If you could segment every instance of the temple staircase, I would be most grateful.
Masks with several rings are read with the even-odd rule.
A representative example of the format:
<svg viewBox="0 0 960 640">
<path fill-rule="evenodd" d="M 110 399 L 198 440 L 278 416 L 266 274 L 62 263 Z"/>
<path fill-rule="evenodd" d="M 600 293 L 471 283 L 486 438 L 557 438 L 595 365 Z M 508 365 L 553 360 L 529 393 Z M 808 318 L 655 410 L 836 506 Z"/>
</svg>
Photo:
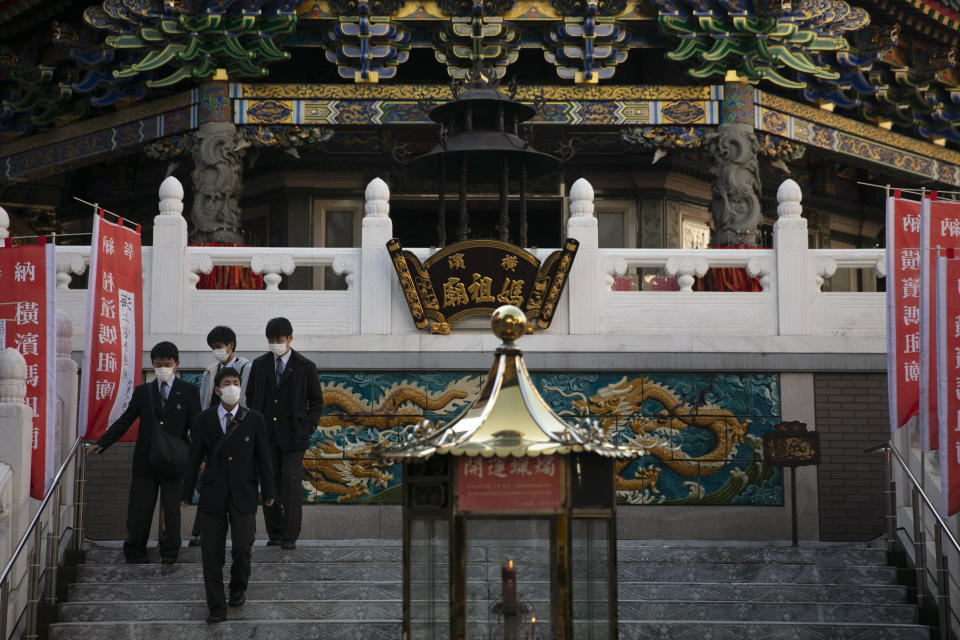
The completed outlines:
<svg viewBox="0 0 960 640">
<path fill-rule="evenodd" d="M 866 544 L 809 544 L 796 548 L 778 543 L 657 542 L 620 540 L 618 554 L 620 639 L 627 640 L 706 638 L 713 640 L 854 640 L 931 640 L 931 629 L 919 623 L 919 608 L 911 602 L 911 589 L 897 583 L 897 569 L 886 565 L 883 547 Z M 92 547 L 77 570 L 77 582 L 69 586 L 67 601 L 60 604 L 58 621 L 49 627 L 50 640 L 227 638 L 234 640 L 261 638 L 401 640 L 401 543 L 397 541 L 353 540 L 345 541 L 301 541 L 294 552 L 256 544 L 246 604 L 229 610 L 227 623 L 207 625 L 198 548 L 183 548 L 179 564 L 164 567 L 151 549 L 151 564 L 125 566 L 118 543 Z M 525 585 L 537 606 L 545 605 L 549 587 L 544 577 L 542 584 Z M 473 575 L 497 575 L 500 567 L 492 565 L 478 569 Z"/>
</svg>

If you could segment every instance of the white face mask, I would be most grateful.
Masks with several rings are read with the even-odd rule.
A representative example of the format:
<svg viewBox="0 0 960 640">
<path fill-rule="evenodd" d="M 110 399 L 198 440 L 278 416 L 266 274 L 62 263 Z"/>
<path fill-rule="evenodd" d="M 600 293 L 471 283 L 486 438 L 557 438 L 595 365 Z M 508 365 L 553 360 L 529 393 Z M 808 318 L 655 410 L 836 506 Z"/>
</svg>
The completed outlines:
<svg viewBox="0 0 960 640">
<path fill-rule="evenodd" d="M 162 382 L 169 382 L 173 378 L 174 368 L 170 367 L 155 367 L 154 370 L 156 377 Z"/>
<path fill-rule="evenodd" d="M 227 362 L 229 357 L 227 349 L 213 349 L 213 354 L 217 361 L 221 363 Z"/>
<path fill-rule="evenodd" d="M 238 403 L 241 395 L 241 387 L 236 385 L 231 385 L 220 388 L 220 396 L 222 401 L 227 405 L 232 406 Z"/>
<path fill-rule="evenodd" d="M 268 346 L 269 350 L 277 357 L 281 357 L 287 353 L 289 346 L 287 343 L 282 343 L 276 344 L 271 342 Z"/>
</svg>

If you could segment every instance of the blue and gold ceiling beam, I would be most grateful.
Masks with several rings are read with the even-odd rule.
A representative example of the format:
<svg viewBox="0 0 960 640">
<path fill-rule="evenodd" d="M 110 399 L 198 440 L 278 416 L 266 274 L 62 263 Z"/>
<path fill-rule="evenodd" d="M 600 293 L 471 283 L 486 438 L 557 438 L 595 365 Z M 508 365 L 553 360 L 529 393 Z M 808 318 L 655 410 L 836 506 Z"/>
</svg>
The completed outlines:
<svg viewBox="0 0 960 640">
<path fill-rule="evenodd" d="M 331 0 L 328 7 L 339 16 L 337 24 L 322 35 L 327 60 L 337 65 L 339 76 L 360 83 L 375 83 L 382 79 L 391 79 L 396 75 L 397 67 L 408 59 L 411 39 L 410 32 L 389 17 L 403 5 L 402 0 Z"/>
</svg>

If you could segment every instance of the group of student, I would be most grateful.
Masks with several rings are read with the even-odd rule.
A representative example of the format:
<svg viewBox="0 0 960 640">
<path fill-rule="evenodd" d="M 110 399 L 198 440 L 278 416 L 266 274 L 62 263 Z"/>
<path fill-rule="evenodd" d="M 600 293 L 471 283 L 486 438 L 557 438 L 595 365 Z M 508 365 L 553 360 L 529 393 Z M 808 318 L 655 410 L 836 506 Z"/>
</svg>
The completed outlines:
<svg viewBox="0 0 960 640">
<path fill-rule="evenodd" d="M 156 380 L 137 386 L 125 411 L 86 453 L 101 453 L 121 438 L 137 418 L 140 422 L 134 451 L 126 527 L 128 536 L 122 545 L 126 561 L 133 564 L 149 562 L 146 549 L 153 514 L 159 492 L 162 513 L 158 543 L 162 564 L 176 564 L 181 541 L 180 507 L 189 505 L 197 488 L 200 495 L 190 543 L 200 545 L 206 598 L 209 610 L 208 623 L 224 622 L 228 606 L 244 604 L 255 532 L 258 498 L 262 501 L 269 546 L 295 550 L 302 523 L 302 460 L 322 410 L 322 394 L 315 364 L 291 348 L 293 329 L 288 319 L 280 317 L 269 320 L 265 330 L 269 351 L 251 361 L 236 354 L 236 334 L 227 326 L 217 326 L 206 337 L 217 362 L 204 371 L 200 389 L 175 376 L 180 354 L 173 342 L 159 342 L 150 352 Z M 186 468 L 179 478 L 151 463 L 151 448 L 161 449 L 156 439 L 160 435 L 190 442 Z M 223 573 L 228 523 L 232 541 L 229 601 L 224 594 Z"/>
</svg>

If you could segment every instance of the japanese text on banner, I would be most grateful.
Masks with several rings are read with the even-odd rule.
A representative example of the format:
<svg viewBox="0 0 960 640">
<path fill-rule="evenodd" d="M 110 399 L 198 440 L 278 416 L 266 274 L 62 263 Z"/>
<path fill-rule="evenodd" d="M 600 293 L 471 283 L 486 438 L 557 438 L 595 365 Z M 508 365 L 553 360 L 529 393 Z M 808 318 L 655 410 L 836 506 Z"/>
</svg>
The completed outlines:
<svg viewBox="0 0 960 640">
<path fill-rule="evenodd" d="M 54 463 L 56 424 L 56 403 L 55 392 L 56 355 L 54 246 L 42 242 L 36 245 L 0 246 L 0 305 L 3 329 L 0 333 L 0 348 L 12 347 L 19 351 L 26 363 L 26 388 L 25 401 L 32 413 L 30 496 L 42 500 L 55 472 Z"/>
<path fill-rule="evenodd" d="M 886 247 L 887 251 L 888 393 L 891 430 L 897 430 L 918 414 L 920 367 L 920 250 L 921 206 L 919 202 L 894 197 L 887 199 Z"/>
<path fill-rule="evenodd" d="M 142 269 L 140 232 L 120 224 L 109 222 L 100 215 L 95 217 L 88 296 L 88 337 L 81 386 L 81 420 L 85 420 L 85 438 L 96 439 L 101 437 L 108 426 L 123 413 L 140 378 L 140 355 L 142 351 Z M 138 429 L 132 428 L 121 440 L 131 441 L 136 439 Z"/>
<path fill-rule="evenodd" d="M 936 312 L 937 328 L 938 408 L 940 469 L 944 516 L 950 516 L 960 510 L 960 261 L 941 257 L 937 260 L 937 305 Z"/>
<path fill-rule="evenodd" d="M 935 311 L 937 307 L 937 256 L 952 257 L 953 251 L 960 248 L 960 202 L 938 200 L 934 191 L 930 197 L 924 200 L 921 215 L 921 283 L 920 392 L 919 413 L 923 442 L 927 450 L 937 450 L 939 445 L 939 435 L 937 405 L 937 340 Z"/>
</svg>

